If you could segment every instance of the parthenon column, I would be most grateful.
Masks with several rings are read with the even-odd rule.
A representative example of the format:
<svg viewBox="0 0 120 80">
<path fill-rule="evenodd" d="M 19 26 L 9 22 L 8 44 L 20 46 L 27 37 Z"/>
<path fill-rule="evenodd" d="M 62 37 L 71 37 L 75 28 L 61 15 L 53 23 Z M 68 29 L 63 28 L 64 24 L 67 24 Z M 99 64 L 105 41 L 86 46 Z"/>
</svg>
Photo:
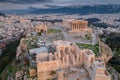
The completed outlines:
<svg viewBox="0 0 120 80">
<path fill-rule="evenodd" d="M 79 30 L 81 28 L 79 23 Z"/>
<path fill-rule="evenodd" d="M 73 24 L 70 25 L 72 26 L 71 29 L 73 29 Z"/>
<path fill-rule="evenodd" d="M 77 24 L 77 29 L 79 29 L 79 24 Z"/>
<path fill-rule="evenodd" d="M 75 25 L 73 24 L 74 29 L 75 29 Z"/>
<path fill-rule="evenodd" d="M 62 64 L 65 64 L 65 57 L 62 57 Z"/>
<path fill-rule="evenodd" d="M 76 31 L 78 29 L 78 25 L 76 23 Z"/>
<path fill-rule="evenodd" d="M 77 24 L 75 24 L 75 31 L 77 28 Z"/>
<path fill-rule="evenodd" d="M 76 29 L 75 24 L 74 25 L 74 29 Z"/>
<path fill-rule="evenodd" d="M 74 66 L 76 62 L 75 59 L 75 55 L 72 55 L 73 58 L 72 62 L 73 60 L 73 64 Z"/>
<path fill-rule="evenodd" d="M 73 24 L 74 30 L 75 28 L 75 24 Z"/>
<path fill-rule="evenodd" d="M 72 23 L 72 31 L 74 29 L 74 25 Z"/>
<path fill-rule="evenodd" d="M 77 64 L 81 63 L 80 62 L 80 59 L 78 58 L 80 58 L 78 53 L 77 56 Z"/>
<path fill-rule="evenodd" d="M 66 62 L 68 66 L 69 64 L 69 55 L 66 55 L 66 60 L 67 58 Z"/>
<path fill-rule="evenodd" d="M 75 25 L 73 23 L 73 31 L 75 29 Z"/>
</svg>

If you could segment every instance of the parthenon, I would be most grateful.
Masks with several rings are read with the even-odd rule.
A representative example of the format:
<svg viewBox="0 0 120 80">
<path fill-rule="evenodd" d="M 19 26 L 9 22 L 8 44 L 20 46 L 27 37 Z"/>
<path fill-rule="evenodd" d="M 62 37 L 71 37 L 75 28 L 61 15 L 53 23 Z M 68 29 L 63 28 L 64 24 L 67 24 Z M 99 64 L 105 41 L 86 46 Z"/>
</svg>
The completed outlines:
<svg viewBox="0 0 120 80">
<path fill-rule="evenodd" d="M 73 32 L 86 31 L 90 31 L 91 33 L 92 29 L 88 27 L 88 21 L 82 20 L 64 20 L 63 23 L 64 28 L 70 29 L 69 30 L 69 32 Z"/>
<path fill-rule="evenodd" d="M 87 26 L 88 24 L 88 22 L 87 21 L 79 20 L 74 20 L 76 21 L 72 21 L 71 24 L 71 30 L 83 30 L 89 27 Z"/>
</svg>

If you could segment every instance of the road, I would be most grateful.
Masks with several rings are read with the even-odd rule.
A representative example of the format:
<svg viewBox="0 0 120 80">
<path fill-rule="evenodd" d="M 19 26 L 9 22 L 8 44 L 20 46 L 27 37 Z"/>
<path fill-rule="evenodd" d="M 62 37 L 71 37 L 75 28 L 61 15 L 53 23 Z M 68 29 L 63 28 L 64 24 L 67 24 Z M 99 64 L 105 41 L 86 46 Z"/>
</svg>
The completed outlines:
<svg viewBox="0 0 120 80">
<path fill-rule="evenodd" d="M 107 66 L 107 69 L 111 71 L 111 72 L 114 77 L 114 79 L 112 80 L 120 80 L 120 74 L 113 68 L 109 66 Z"/>
<path fill-rule="evenodd" d="M 95 44 L 95 42 L 90 42 L 86 41 L 78 40 L 79 39 L 75 40 L 77 39 L 72 39 L 71 35 L 63 30 L 62 27 L 63 26 L 54 26 L 49 28 L 60 29 L 61 30 L 64 36 L 66 41 L 74 42 L 77 43 L 90 44 Z M 95 38 L 97 37 L 94 37 L 94 41 L 97 40 Z M 95 36 L 95 35 L 94 34 L 94 36 Z"/>
</svg>

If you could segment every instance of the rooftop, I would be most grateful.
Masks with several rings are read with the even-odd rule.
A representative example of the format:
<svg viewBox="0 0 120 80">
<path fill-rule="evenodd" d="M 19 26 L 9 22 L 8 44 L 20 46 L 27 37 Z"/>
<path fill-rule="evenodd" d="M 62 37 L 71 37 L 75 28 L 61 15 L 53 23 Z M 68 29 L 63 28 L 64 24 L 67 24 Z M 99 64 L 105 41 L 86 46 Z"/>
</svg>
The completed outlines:
<svg viewBox="0 0 120 80">
<path fill-rule="evenodd" d="M 88 23 L 88 21 L 82 20 L 73 20 L 72 23 Z"/>
<path fill-rule="evenodd" d="M 30 54 L 36 53 L 37 54 L 45 52 L 48 52 L 48 49 L 45 47 L 39 47 L 41 48 L 37 48 L 31 49 L 29 50 Z"/>
<path fill-rule="evenodd" d="M 54 44 L 57 46 L 70 46 L 71 43 L 68 41 L 64 41 L 60 40 L 58 41 L 54 41 Z"/>
<path fill-rule="evenodd" d="M 80 20 L 68 19 L 70 20 L 65 20 L 63 21 L 70 22 L 78 22 L 87 23 L 89 21 L 84 20 Z"/>
</svg>

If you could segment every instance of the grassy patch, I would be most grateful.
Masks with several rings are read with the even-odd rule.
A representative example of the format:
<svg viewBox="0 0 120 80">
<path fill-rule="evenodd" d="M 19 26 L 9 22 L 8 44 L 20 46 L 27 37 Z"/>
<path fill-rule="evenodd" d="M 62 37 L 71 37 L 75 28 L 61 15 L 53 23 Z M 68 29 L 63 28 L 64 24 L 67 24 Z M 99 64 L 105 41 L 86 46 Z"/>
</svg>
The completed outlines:
<svg viewBox="0 0 120 80">
<path fill-rule="evenodd" d="M 15 72 L 15 67 L 17 66 L 9 66 L 9 70 L 10 74 L 11 72 Z"/>
<path fill-rule="evenodd" d="M 5 78 L 5 80 L 8 80 L 8 73 Z"/>
<path fill-rule="evenodd" d="M 82 49 L 89 49 L 91 50 L 95 53 L 96 57 L 99 52 L 99 44 L 92 45 L 90 44 L 84 44 L 76 43 L 79 48 Z"/>
<path fill-rule="evenodd" d="M 53 33 L 59 33 L 63 32 L 59 29 L 55 29 L 52 28 L 48 29 L 48 32 L 47 30 L 48 34 Z"/>
<path fill-rule="evenodd" d="M 86 40 L 92 40 L 92 35 L 90 34 L 86 34 L 85 36 Z"/>
</svg>

